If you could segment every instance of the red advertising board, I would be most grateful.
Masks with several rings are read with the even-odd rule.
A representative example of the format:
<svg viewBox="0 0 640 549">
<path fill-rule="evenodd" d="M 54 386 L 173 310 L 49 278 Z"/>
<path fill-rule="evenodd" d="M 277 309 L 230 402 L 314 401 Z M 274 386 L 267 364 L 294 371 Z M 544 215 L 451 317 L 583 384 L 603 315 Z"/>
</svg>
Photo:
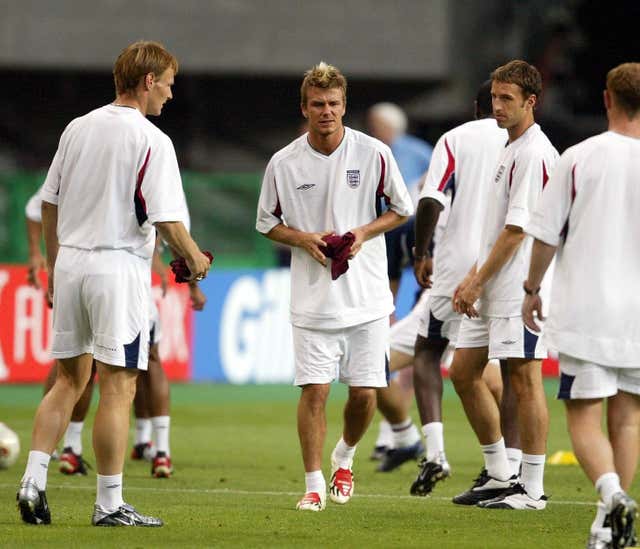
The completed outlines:
<svg viewBox="0 0 640 549">
<path fill-rule="evenodd" d="M 35 289 L 27 284 L 27 267 L 0 264 L 0 383 L 40 382 L 44 380 L 52 363 L 49 353 L 52 340 L 52 311 L 47 307 L 42 290 Z M 160 354 L 163 366 L 169 378 L 173 380 L 187 380 L 191 378 L 192 334 L 192 314 L 187 286 L 171 282 L 164 297 L 158 281 L 154 276 L 153 294 L 159 309 L 161 324 Z M 41 273 L 42 286 L 46 288 L 46 275 Z"/>
</svg>

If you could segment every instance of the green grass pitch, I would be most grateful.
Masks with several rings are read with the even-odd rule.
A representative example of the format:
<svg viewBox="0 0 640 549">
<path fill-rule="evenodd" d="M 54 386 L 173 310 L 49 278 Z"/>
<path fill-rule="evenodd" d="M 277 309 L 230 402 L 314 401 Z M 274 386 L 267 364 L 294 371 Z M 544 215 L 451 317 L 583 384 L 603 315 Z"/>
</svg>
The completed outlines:
<svg viewBox="0 0 640 549">
<path fill-rule="evenodd" d="M 393 473 L 376 473 L 368 457 L 374 441 L 375 423 L 359 446 L 354 466 L 355 496 L 345 507 L 329 503 L 323 513 L 296 513 L 295 504 L 305 488 L 294 417 L 299 389 L 284 386 L 175 385 L 172 390 L 172 422 L 171 443 L 175 472 L 171 479 L 152 479 L 147 463 L 127 461 L 125 468 L 125 499 L 144 512 L 162 517 L 166 524 L 160 529 L 103 529 L 89 526 L 95 494 L 95 471 L 87 477 L 66 477 L 58 473 L 55 461 L 51 465 L 47 493 L 52 512 L 51 527 L 22 525 L 15 506 L 15 493 L 26 460 L 33 416 L 42 390 L 37 386 L 0 386 L 0 419 L 19 433 L 23 447 L 19 462 L 10 469 L 0 472 L 0 547 L 275 547 L 434 547 L 513 548 L 584 547 L 595 508 L 595 492 L 578 466 L 547 466 L 545 488 L 551 499 L 545 512 L 518 512 L 459 507 L 450 502 L 452 496 L 467 488 L 480 469 L 481 453 L 450 383 L 446 383 L 444 401 L 445 441 L 454 476 L 436 487 L 431 498 L 409 497 L 409 487 L 418 470 L 412 461 Z M 547 381 L 551 419 L 549 453 L 570 448 L 562 405 L 552 397 L 557 382 Z M 340 433 L 342 405 L 346 394 L 342 386 L 334 385 L 328 409 L 329 432 L 325 451 L 325 476 L 329 474 L 328 456 Z M 90 434 L 91 414 L 84 432 L 85 458 L 94 463 Z"/>
</svg>

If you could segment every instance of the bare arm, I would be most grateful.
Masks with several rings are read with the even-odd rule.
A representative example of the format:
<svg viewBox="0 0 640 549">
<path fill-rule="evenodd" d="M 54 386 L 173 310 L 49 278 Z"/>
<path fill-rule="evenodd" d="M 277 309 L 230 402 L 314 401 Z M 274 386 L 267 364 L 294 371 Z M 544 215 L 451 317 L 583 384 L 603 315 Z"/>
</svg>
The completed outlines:
<svg viewBox="0 0 640 549">
<path fill-rule="evenodd" d="M 531 329 L 535 331 L 540 331 L 540 327 L 536 324 L 534 316 L 534 310 L 539 320 L 544 320 L 542 312 L 542 302 L 538 292 L 544 276 L 556 252 L 556 246 L 547 244 L 537 239 L 535 239 L 533 244 L 528 278 L 524 283 L 525 297 L 523 302 L 522 313 L 524 323 Z"/>
<path fill-rule="evenodd" d="M 186 229 L 182 222 L 177 221 L 175 222 L 161 222 L 155 223 L 155 227 L 160 233 L 162 237 L 176 253 L 185 259 L 187 266 L 192 274 L 193 279 L 200 279 L 205 277 L 210 267 L 209 259 L 201 252 L 199 248 Z"/>
<path fill-rule="evenodd" d="M 526 236 L 521 227 L 511 225 L 507 225 L 502 231 L 495 243 L 486 261 L 478 270 L 465 289 L 461 292 L 454 305 L 455 310 L 459 312 L 464 313 L 471 317 L 476 317 L 478 314 L 473 305 L 481 295 L 485 285 L 505 264 L 513 255 L 519 247 Z"/>
<path fill-rule="evenodd" d="M 428 250 L 430 246 L 440 213 L 444 207 L 439 202 L 429 197 L 425 197 L 420 200 L 416 213 L 415 230 L 414 274 L 418 284 L 424 288 L 430 288 L 432 284 L 430 279 L 433 269 L 433 262 Z"/>
<path fill-rule="evenodd" d="M 301 231 L 288 227 L 281 222 L 264 235 L 274 241 L 294 247 L 298 247 L 302 248 L 317 261 L 323 265 L 326 265 L 326 258 L 320 249 L 327 246 L 322 237 L 334 233 L 331 231 L 316 233 L 310 233 Z"/>
<path fill-rule="evenodd" d="M 39 271 L 46 268 L 46 261 L 41 251 L 42 229 L 42 223 L 26 218 L 26 224 L 28 244 L 28 283 L 38 289 L 41 287 L 38 277 Z"/>
<path fill-rule="evenodd" d="M 352 259 L 360 250 L 364 242 L 383 233 L 391 230 L 401 225 L 407 221 L 408 216 L 402 216 L 391 210 L 388 210 L 368 224 L 362 226 L 351 230 L 355 237 L 355 241 L 351 248 L 350 255 Z"/>
<path fill-rule="evenodd" d="M 57 256 L 59 245 L 57 234 L 58 206 L 44 201 L 42 203 L 42 225 L 45 244 L 45 248 L 48 277 L 48 299 L 53 303 L 54 273 L 54 268 Z"/>
</svg>

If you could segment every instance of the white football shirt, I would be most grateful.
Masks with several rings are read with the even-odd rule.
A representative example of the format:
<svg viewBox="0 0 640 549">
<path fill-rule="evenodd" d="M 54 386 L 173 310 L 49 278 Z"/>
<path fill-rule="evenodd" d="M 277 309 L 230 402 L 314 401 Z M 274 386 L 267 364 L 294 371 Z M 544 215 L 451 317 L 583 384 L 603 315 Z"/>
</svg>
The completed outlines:
<svg viewBox="0 0 640 549">
<path fill-rule="evenodd" d="M 381 142 L 360 132 L 345 127 L 345 135 L 337 149 L 327 156 L 313 149 L 308 142 L 306 133 L 274 155 L 266 168 L 257 210 L 256 230 L 265 234 L 280 223 L 304 232 L 332 231 L 340 235 L 373 221 L 378 217 L 380 199 L 385 199 L 390 209 L 402 216 L 413 214 L 413 205 L 400 172 L 389 148 Z M 320 329 L 337 329 L 363 323 L 389 315 L 393 310 L 393 301 L 389 286 L 384 235 L 379 235 L 364 243 L 360 251 L 349 263 L 349 270 L 335 281 L 331 280 L 330 263 L 325 267 L 316 261 L 304 250 L 292 247 L 291 276 L 291 322 L 296 326 Z"/>
<path fill-rule="evenodd" d="M 463 124 L 445 133 L 438 141 L 435 147 L 420 198 L 430 197 L 438 201 L 446 208 L 450 200 L 451 207 L 443 229 L 440 233 L 435 250 L 433 284 L 430 295 L 451 297 L 455 289 L 478 259 L 481 233 L 488 193 L 495 167 L 508 138 L 506 130 L 499 128 L 493 117 Z M 439 217 L 439 224 L 444 215 L 444 210 Z"/>
<path fill-rule="evenodd" d="M 478 269 L 482 266 L 489 256 L 498 237 L 507 224 L 524 228 L 536 206 L 548 178 L 558 159 L 558 154 L 538 124 L 533 124 L 517 139 L 504 148 L 491 182 L 481 240 L 478 262 Z M 486 283 L 480 305 L 480 313 L 485 316 L 502 318 L 520 316 L 523 297 L 522 283 L 527 276 L 533 238 L 526 235 L 521 244 L 504 266 Z M 545 281 L 545 291 L 548 285 Z M 544 278 L 549 281 L 550 276 Z"/>
<path fill-rule="evenodd" d="M 60 245 L 86 250 L 115 249 L 123 250 L 150 259 L 154 247 L 155 233 L 152 224 L 158 222 L 183 221 L 186 207 L 176 155 L 170 138 L 144 117 L 137 109 L 108 104 L 72 121 L 64 131 L 43 187 L 42 200 L 58 205 L 58 221 L 57 232 Z"/>
<path fill-rule="evenodd" d="M 558 247 L 548 319 L 545 326 L 545 337 L 549 346 L 560 352 L 582 360 L 615 367 L 640 368 L 640 295 L 638 291 L 640 278 L 640 225 L 638 218 L 640 207 L 640 140 L 612 132 L 604 132 L 566 150 L 558 163 L 527 228 L 529 234 L 546 243 Z"/>
</svg>

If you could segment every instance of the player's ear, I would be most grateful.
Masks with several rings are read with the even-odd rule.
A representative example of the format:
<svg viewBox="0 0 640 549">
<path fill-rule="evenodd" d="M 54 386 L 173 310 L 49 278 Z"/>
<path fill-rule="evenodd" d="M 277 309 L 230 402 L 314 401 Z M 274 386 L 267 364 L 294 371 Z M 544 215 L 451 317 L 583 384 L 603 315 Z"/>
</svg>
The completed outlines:
<svg viewBox="0 0 640 549">
<path fill-rule="evenodd" d="M 147 73 L 144 78 L 145 84 L 145 88 L 146 90 L 150 90 L 152 88 L 155 81 L 155 75 L 151 72 L 152 73 Z"/>
<path fill-rule="evenodd" d="M 303 118 L 308 118 L 308 114 L 306 106 L 304 103 L 302 103 L 300 104 L 302 115 L 305 117 Z"/>
</svg>

